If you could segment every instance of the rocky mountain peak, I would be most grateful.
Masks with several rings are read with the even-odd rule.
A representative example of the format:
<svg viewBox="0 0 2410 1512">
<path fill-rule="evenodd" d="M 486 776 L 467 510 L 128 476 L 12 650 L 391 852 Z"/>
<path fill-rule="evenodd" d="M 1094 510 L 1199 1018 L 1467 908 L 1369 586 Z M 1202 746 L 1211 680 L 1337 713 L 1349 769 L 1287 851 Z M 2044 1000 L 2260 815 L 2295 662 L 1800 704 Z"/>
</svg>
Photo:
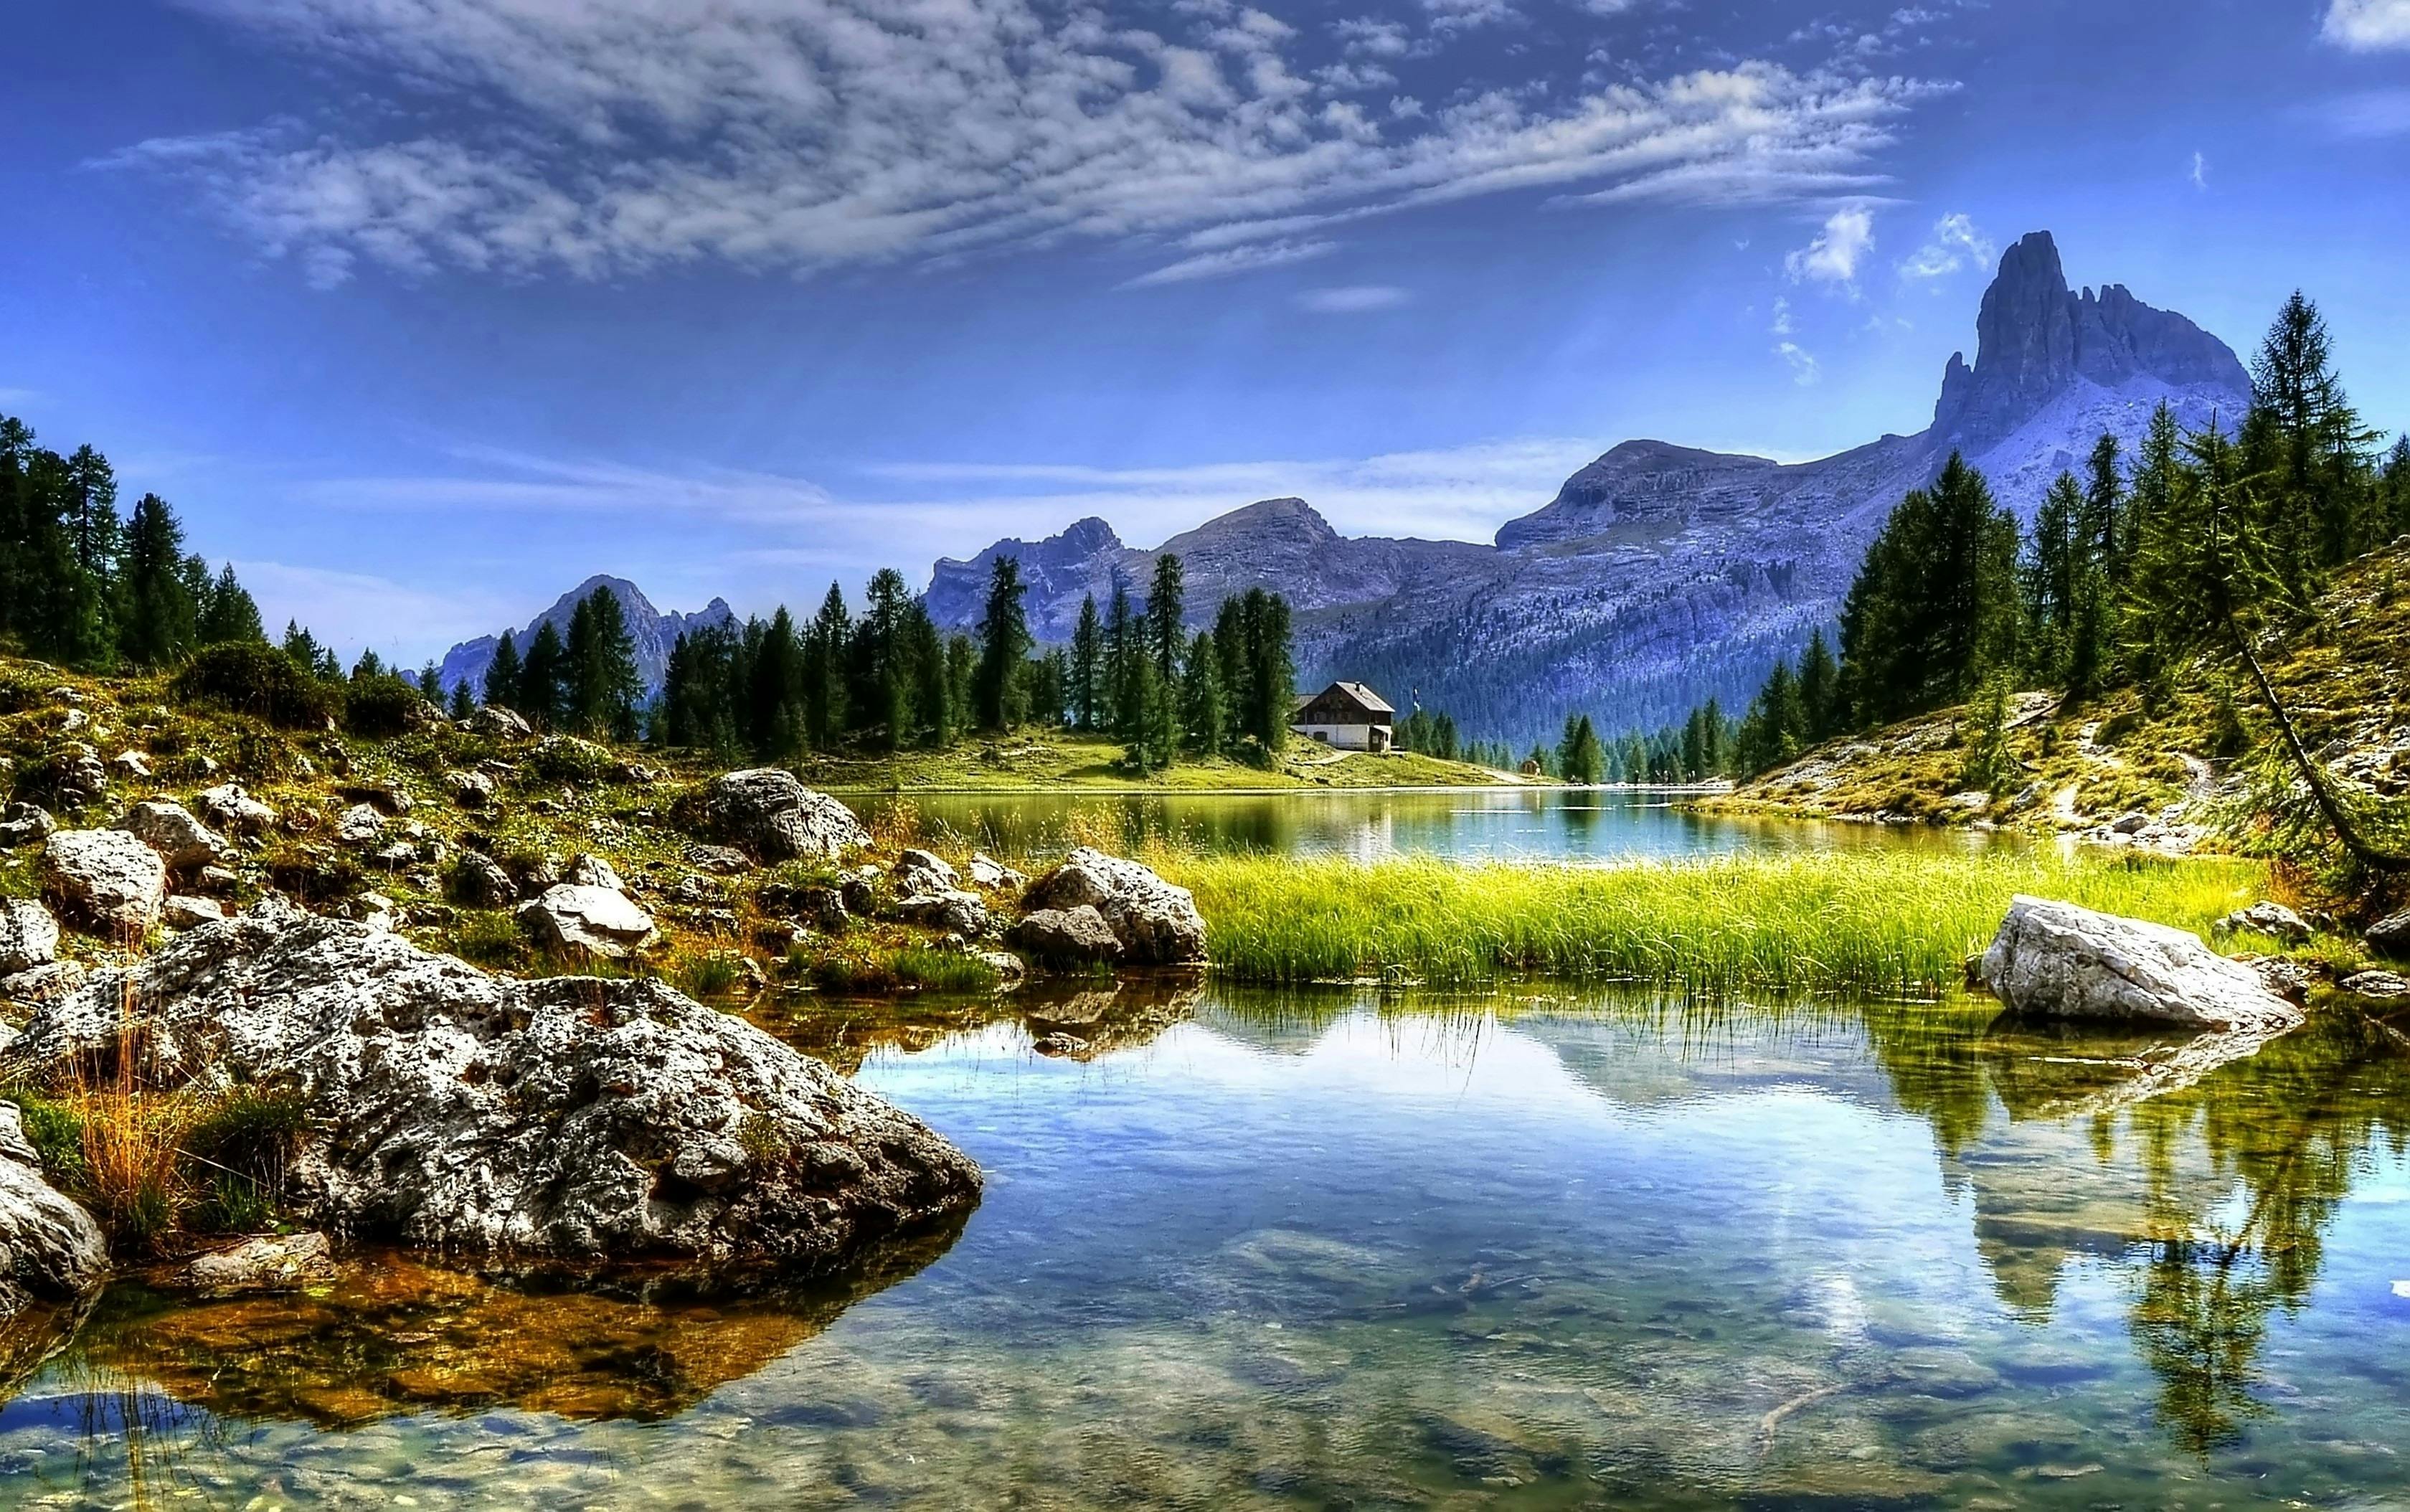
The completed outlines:
<svg viewBox="0 0 2410 1512">
<path fill-rule="evenodd" d="M 607 589 L 620 605 L 634 647 L 636 662 L 648 692 L 658 691 L 671 648 L 681 632 L 734 622 L 734 613 L 723 598 L 715 597 L 704 609 L 689 614 L 661 612 L 637 585 L 628 579 L 599 573 L 578 584 L 524 627 L 513 627 L 514 643 L 522 653 L 542 624 L 549 623 L 565 637 L 577 604 L 600 589 Z M 445 691 L 464 680 L 480 690 L 501 636 L 498 632 L 453 646 L 441 663 L 441 684 Z"/>
<path fill-rule="evenodd" d="M 1285 497 L 1260 501 L 1228 512 L 1165 543 L 1163 550 L 1184 556 L 1191 550 L 1212 548 L 1218 544 L 1243 539 L 1264 546 L 1313 547 L 1341 539 L 1339 533 L 1319 513 L 1300 498 Z"/>
<path fill-rule="evenodd" d="M 1933 437 L 1941 444 L 1975 452 L 2010 434 L 2083 380 L 2112 390 L 2144 378 L 2171 388 L 2209 387 L 2247 394 L 2248 377 L 2232 350 L 2185 317 L 2143 304 L 2120 284 L 2077 293 L 2069 286 L 2055 240 L 2047 230 L 2025 235 L 2003 254 L 1996 277 L 1982 298 L 1977 322 L 1977 357 L 1971 369 L 1959 352 L 1949 359 L 1936 410 Z"/>
</svg>

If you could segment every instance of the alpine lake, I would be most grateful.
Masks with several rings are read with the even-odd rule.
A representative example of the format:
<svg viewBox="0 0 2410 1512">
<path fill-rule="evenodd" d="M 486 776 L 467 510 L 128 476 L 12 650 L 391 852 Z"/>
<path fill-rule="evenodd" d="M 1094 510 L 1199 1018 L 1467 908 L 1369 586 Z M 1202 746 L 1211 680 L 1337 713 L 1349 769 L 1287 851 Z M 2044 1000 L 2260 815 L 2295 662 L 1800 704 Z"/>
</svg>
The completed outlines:
<svg viewBox="0 0 2410 1512">
<path fill-rule="evenodd" d="M 399 1256 L 366 1258 L 321 1293 L 193 1303 L 123 1280 L 77 1317 L 28 1320 L 6 1338 L 0 1505 L 80 1506 L 961 1507 L 2403 1506 L 2410 1487 L 2410 1057 L 2385 1025 L 2330 1015 L 2177 1089 L 2145 1096 L 2169 1038 L 2049 1030 L 2002 1020 L 1988 1001 L 1706 1003 L 1529 982 L 1470 996 L 1357 988 L 1247 991 L 1204 978 L 1040 985 L 995 998 L 849 1002 L 805 995 L 754 1004 L 754 1021 L 926 1119 L 983 1164 L 987 1195 L 960 1228 L 891 1247 L 843 1277 L 729 1289 L 687 1277 L 469 1272 Z M 1731 846 L 1912 843 L 1867 830 L 1716 823 L 1625 793 L 1316 796 L 1180 815 L 1130 799 L 1116 813 L 1236 847 L 1590 856 L 1691 853 Z M 920 801 L 921 816 L 1015 852 L 1074 799 Z"/>
</svg>

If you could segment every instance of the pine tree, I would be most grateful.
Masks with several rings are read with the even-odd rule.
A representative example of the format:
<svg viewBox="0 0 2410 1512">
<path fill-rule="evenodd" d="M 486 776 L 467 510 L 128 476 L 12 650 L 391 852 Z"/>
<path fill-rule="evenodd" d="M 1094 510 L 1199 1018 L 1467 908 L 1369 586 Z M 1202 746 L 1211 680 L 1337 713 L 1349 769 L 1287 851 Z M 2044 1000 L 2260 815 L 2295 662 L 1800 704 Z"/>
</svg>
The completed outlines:
<svg viewBox="0 0 2410 1512">
<path fill-rule="evenodd" d="M 566 712 L 566 652 L 560 632 L 549 619 L 538 626 L 523 659 L 517 693 L 510 705 L 537 727 L 550 729 L 562 724 Z"/>
<path fill-rule="evenodd" d="M 1295 671 L 1291 647 L 1291 614 L 1285 597 L 1252 588 L 1246 597 L 1250 626 L 1249 681 L 1255 704 L 1255 733 L 1270 752 L 1277 753 L 1285 747 L 1295 697 Z"/>
<path fill-rule="evenodd" d="M 803 648 L 791 614 L 781 603 L 765 625 L 758 620 L 748 623 L 744 734 L 757 757 L 769 762 L 791 759 L 808 738 L 809 719 L 805 698 Z"/>
<path fill-rule="evenodd" d="M 2243 428 L 2243 467 L 2258 507 L 2258 526 L 2295 608 L 2306 607 L 2324 572 L 2374 545 L 2377 530 L 2367 455 L 2374 438 L 2351 406 L 2332 365 L 2330 340 L 2316 305 L 2296 290 L 2284 306 L 2264 340 L 2252 368 L 2253 403 Z"/>
<path fill-rule="evenodd" d="M 240 585 L 230 562 L 225 564 L 212 584 L 200 618 L 197 637 L 202 646 L 240 643 L 259 643 L 265 639 L 260 615 L 254 598 Z"/>
<path fill-rule="evenodd" d="M 959 719 L 949 676 L 946 651 L 942 638 L 923 604 L 915 602 L 907 620 L 907 636 L 915 683 L 915 696 L 925 744 L 934 749 L 944 749 L 954 743 Z"/>
<path fill-rule="evenodd" d="M 1586 714 L 1568 715 L 1556 756 L 1557 771 L 1562 779 L 1573 784 L 1590 786 L 1599 784 L 1604 778 L 1604 752 L 1590 718 Z"/>
<path fill-rule="evenodd" d="M 1218 649 L 1210 632 L 1199 631 L 1188 647 L 1183 682 L 1183 720 L 1187 749 L 1208 760 L 1222 754 L 1227 736 L 1227 710 L 1222 688 Z"/>
<path fill-rule="evenodd" d="M 817 749 L 835 749 L 849 726 L 846 692 L 845 664 L 851 634 L 851 618 L 840 587 L 833 582 L 810 627 L 804 661 L 805 723 L 809 743 Z"/>
<path fill-rule="evenodd" d="M 571 721 L 585 733 L 632 741 L 637 734 L 644 687 L 623 606 L 610 588 L 599 587 L 574 609 L 566 649 L 566 683 Z"/>
<path fill-rule="evenodd" d="M 2010 752 L 2008 739 L 2010 689 L 2006 676 L 1994 676 L 1970 707 L 1970 720 L 1965 729 L 1967 755 L 1960 780 L 1961 790 L 1995 793 L 2006 788 L 2017 776 L 2017 765 Z"/>
<path fill-rule="evenodd" d="M 1181 657 L 1186 643 L 1183 622 L 1184 611 L 1184 577 L 1182 560 L 1175 555 L 1167 552 L 1157 557 L 1149 594 L 1146 619 L 1157 677 L 1168 688 L 1178 686 Z"/>
<path fill-rule="evenodd" d="M 514 632 L 506 630 L 500 638 L 484 677 L 482 687 L 485 704 L 515 709 L 524 693 L 524 676 Z"/>
<path fill-rule="evenodd" d="M 463 677 L 454 683 L 451 688 L 449 705 L 449 717 L 456 721 L 467 720 L 475 711 L 476 705 L 469 678 Z"/>
<path fill-rule="evenodd" d="M 1797 676 L 1799 697 L 1803 714 L 1802 738 L 1808 744 L 1819 744 L 1840 733 L 1839 672 L 1821 626 L 1812 632 L 1808 646 L 1800 660 Z"/>
<path fill-rule="evenodd" d="M 1953 453 L 1930 489 L 1913 490 L 1895 507 L 1879 532 L 1844 602 L 1841 617 L 1841 687 L 1854 720 L 1878 724 L 1966 698 L 1994 669 L 2007 666 L 2015 652 L 2020 616 L 2015 520 L 1995 502 L 1982 475 Z"/>
<path fill-rule="evenodd" d="M 165 666 L 192 648 L 196 629 L 197 610 L 183 576 L 183 532 L 171 509 L 156 494 L 145 494 L 137 505 L 123 539 L 120 570 L 119 656 L 131 665 L 146 668 Z"/>
<path fill-rule="evenodd" d="M 2386 532 L 2394 540 L 2410 531 L 2410 433 L 2398 437 L 2382 468 L 2380 487 Z"/>
<path fill-rule="evenodd" d="M 1099 723 L 1102 728 L 1126 740 L 1135 719 L 1130 680 L 1132 660 L 1139 654 L 1138 631 L 1125 587 L 1117 572 L 1104 631 L 1103 685 L 1105 692 Z"/>
<path fill-rule="evenodd" d="M 1025 590 L 1017 558 L 999 555 L 994 562 L 983 615 L 979 626 L 980 654 L 973 683 L 975 710 L 982 729 L 1007 732 L 1022 719 L 1021 671 L 1034 642 L 1028 631 L 1024 603 Z"/>
<path fill-rule="evenodd" d="M 1068 673 L 1068 702 L 1075 727 L 1084 733 L 1097 730 L 1104 672 L 1104 632 L 1093 593 L 1085 595 L 1071 641 Z"/>
</svg>

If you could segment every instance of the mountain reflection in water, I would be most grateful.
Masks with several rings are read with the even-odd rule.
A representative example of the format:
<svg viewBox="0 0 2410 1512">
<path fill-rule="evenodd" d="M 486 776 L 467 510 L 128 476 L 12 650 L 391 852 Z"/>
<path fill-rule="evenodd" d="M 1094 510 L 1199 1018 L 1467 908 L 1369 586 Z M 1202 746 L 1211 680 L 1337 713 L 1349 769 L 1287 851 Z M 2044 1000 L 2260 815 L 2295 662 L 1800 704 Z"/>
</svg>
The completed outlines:
<svg viewBox="0 0 2410 1512">
<path fill-rule="evenodd" d="M 2025 1505 L 2370 1498 L 2410 1489 L 2391 1447 L 2410 1433 L 2410 1303 L 2389 1287 L 2410 1265 L 2410 1067 L 2386 1030 L 2334 1015 L 2223 1065 L 2173 1038 L 2036 1029 L 1973 1005 L 1753 1008 L 1519 991 L 1448 999 L 1349 992 L 1262 994 L 1167 982 L 1081 984 L 987 1001 L 878 1006 L 807 999 L 756 1005 L 755 1019 L 929 1118 L 987 1166 L 990 1193 L 965 1229 L 836 1286 L 704 1298 L 669 1287 L 496 1283 L 380 1256 L 323 1296 L 183 1306 L 130 1286 L 112 1292 L 0 1416 L 0 1502 L 41 1489 L 112 1498 L 164 1489 L 322 1505 L 364 1501 L 622 1505 L 885 1500 L 913 1505 L 1710 1505 L 1744 1500 Z"/>
</svg>

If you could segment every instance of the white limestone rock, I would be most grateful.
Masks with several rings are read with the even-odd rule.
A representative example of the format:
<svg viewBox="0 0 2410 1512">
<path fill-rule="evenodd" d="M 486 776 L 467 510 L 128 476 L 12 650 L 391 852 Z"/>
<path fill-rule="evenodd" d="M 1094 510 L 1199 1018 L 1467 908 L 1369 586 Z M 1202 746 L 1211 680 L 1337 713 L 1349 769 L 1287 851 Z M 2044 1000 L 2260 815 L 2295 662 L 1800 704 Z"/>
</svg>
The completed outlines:
<svg viewBox="0 0 2410 1512">
<path fill-rule="evenodd" d="M 43 891 L 77 922 L 102 932 L 140 934 L 156 923 L 166 895 L 167 865 L 157 851 L 123 829 L 60 831 L 47 840 L 42 860 Z"/>
<path fill-rule="evenodd" d="M 731 772 L 712 781 L 701 799 L 704 820 L 720 838 L 743 847 L 766 863 L 801 858 L 835 860 L 870 845 L 870 836 L 854 814 L 835 798 L 806 787 L 793 774 L 775 767 Z"/>
<path fill-rule="evenodd" d="M 2046 1016 L 2164 1023 L 2220 1031 L 2281 1032 L 2301 1023 L 2302 1010 L 2273 994 L 2251 967 L 2218 955 L 2189 932 L 2020 894 L 1981 963 L 1981 980 L 2003 1003 L 2019 1011 Z"/>
<path fill-rule="evenodd" d="M 632 954 L 656 938 L 655 921 L 622 893 L 604 887 L 566 882 L 549 889 L 538 898 L 521 906 L 516 914 L 521 923 L 541 945 L 587 952 L 604 958 L 620 959 Z"/>
<path fill-rule="evenodd" d="M 225 840 L 180 805 L 167 800 L 152 800 L 136 804 L 115 827 L 129 833 L 159 853 L 171 871 L 187 871 L 223 860 L 229 850 Z"/>
<path fill-rule="evenodd" d="M 32 899 L 0 898 L 0 976 L 12 976 L 55 962 L 60 939 L 58 923 L 46 907 Z"/>
<path fill-rule="evenodd" d="M 38 1156 L 23 1132 L 20 1109 L 14 1102 L 0 1102 L 0 1320 L 13 1316 L 36 1301 L 67 1301 L 100 1284 L 107 1268 L 107 1250 L 103 1236 L 89 1212 L 51 1185 L 42 1173 Z"/>
<path fill-rule="evenodd" d="M 1177 965 L 1202 962 L 1206 953 L 1206 929 L 1189 891 L 1166 881 L 1144 865 L 1082 847 L 1029 888 L 1024 902 L 1030 909 L 1066 910 L 1086 906 L 1094 908 L 1122 944 L 1125 961 L 1143 965 Z"/>
</svg>

